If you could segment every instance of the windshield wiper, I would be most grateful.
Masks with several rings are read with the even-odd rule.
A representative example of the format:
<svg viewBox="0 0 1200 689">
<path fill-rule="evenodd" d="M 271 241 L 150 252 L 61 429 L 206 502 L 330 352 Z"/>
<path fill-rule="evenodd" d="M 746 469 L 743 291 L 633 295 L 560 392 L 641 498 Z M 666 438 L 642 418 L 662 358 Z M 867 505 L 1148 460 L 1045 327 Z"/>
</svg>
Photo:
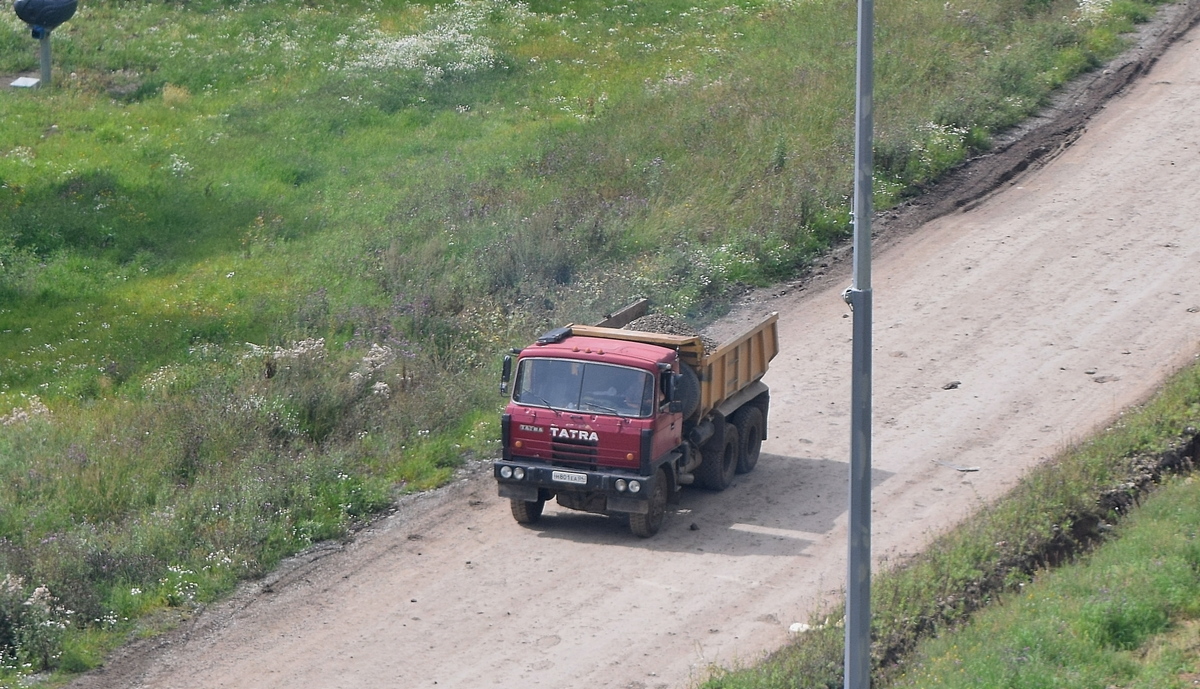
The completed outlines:
<svg viewBox="0 0 1200 689">
<path fill-rule="evenodd" d="M 619 416 L 624 416 L 621 412 L 616 409 L 593 402 L 590 401 L 582 403 L 589 408 L 593 408 Z"/>
<path fill-rule="evenodd" d="M 522 395 L 522 399 L 516 401 L 521 402 L 525 401 L 523 398 L 527 395 L 532 397 L 541 402 L 544 407 L 554 409 L 553 405 L 547 400 L 543 397 L 532 390 L 528 390 Z"/>
</svg>

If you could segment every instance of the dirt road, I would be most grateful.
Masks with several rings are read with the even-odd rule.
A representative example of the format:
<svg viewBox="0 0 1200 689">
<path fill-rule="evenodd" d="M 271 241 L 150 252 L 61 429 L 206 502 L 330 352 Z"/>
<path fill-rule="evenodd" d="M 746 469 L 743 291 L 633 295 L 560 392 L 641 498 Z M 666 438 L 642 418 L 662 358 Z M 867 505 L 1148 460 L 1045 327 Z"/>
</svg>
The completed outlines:
<svg viewBox="0 0 1200 689">
<path fill-rule="evenodd" d="M 773 397 L 770 436 L 758 469 L 721 494 L 689 491 L 654 540 L 633 539 L 620 521 L 547 507 L 547 517 L 533 530 L 514 523 L 483 465 L 446 490 L 414 498 L 348 545 L 317 551 L 211 609 L 180 633 L 133 649 L 75 687 L 357 687 L 621 687 L 683 687 L 706 676 L 709 666 L 749 662 L 786 641 L 788 625 L 835 598 L 844 576 L 851 318 L 837 295 L 848 283 L 843 260 L 802 289 L 754 302 L 745 312 L 779 311 L 782 349 L 768 377 Z M 1152 70 L 1091 120 L 1085 133 L 1041 169 L 1029 170 L 972 208 L 928 223 L 917 232 L 886 231 L 875 259 L 874 551 L 882 561 L 916 550 L 933 535 L 1013 485 L 1022 472 L 1116 418 L 1200 349 L 1200 43 L 1194 30 L 1165 53 Z"/>
</svg>

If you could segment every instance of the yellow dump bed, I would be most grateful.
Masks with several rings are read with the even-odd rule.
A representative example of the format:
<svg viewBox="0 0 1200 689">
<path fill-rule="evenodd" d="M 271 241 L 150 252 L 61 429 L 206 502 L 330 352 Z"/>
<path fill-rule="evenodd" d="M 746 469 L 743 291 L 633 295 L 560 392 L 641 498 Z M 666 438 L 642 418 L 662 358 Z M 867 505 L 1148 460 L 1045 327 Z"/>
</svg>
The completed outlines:
<svg viewBox="0 0 1200 689">
<path fill-rule="evenodd" d="M 751 328 L 719 345 L 717 349 L 702 358 L 698 369 L 701 385 L 701 415 L 705 414 L 749 385 L 761 379 L 766 372 L 770 361 L 779 352 L 777 323 L 779 314 L 771 313 Z"/>
<path fill-rule="evenodd" d="M 642 299 L 607 317 L 594 326 L 571 325 L 572 334 L 654 344 L 672 348 L 679 352 L 681 361 L 697 373 L 701 387 L 700 416 L 704 415 L 751 384 L 762 378 L 779 349 L 777 324 L 778 314 L 772 313 L 742 333 L 720 344 L 713 351 L 706 353 L 700 336 L 686 336 L 621 329 L 626 325 L 648 313 L 648 300 Z"/>
</svg>

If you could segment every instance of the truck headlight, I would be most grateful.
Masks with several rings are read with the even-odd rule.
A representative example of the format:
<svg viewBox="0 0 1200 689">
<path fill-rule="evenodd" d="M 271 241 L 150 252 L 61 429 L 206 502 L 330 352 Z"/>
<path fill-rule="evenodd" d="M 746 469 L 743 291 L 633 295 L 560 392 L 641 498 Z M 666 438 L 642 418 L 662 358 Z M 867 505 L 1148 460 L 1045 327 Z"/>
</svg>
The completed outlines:
<svg viewBox="0 0 1200 689">
<path fill-rule="evenodd" d="M 512 468 L 508 466 L 502 466 L 499 471 L 501 477 L 507 479 L 512 478 L 513 474 Z"/>
<path fill-rule="evenodd" d="M 526 473 L 524 469 L 525 468 L 517 467 L 514 468 L 512 473 L 514 478 L 518 480 L 523 480 Z"/>
<path fill-rule="evenodd" d="M 626 491 L 627 487 L 627 482 L 623 479 L 617 479 L 615 482 L 615 487 L 618 492 L 622 492 Z"/>
<path fill-rule="evenodd" d="M 641 487 L 641 483 L 636 480 L 630 480 L 628 483 L 628 489 L 630 493 L 638 493 Z"/>
</svg>

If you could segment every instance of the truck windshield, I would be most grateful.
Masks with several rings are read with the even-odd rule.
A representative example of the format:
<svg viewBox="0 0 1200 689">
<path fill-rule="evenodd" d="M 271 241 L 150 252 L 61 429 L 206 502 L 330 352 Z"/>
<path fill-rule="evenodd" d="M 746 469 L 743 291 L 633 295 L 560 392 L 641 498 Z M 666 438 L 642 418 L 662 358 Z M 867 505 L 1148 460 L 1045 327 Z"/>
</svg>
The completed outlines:
<svg viewBox="0 0 1200 689">
<path fill-rule="evenodd" d="M 654 379 L 647 371 L 600 363 L 544 358 L 526 359 L 520 362 L 513 391 L 513 401 L 523 405 L 542 406 L 550 408 L 637 417 L 649 417 L 653 411 Z"/>
</svg>

